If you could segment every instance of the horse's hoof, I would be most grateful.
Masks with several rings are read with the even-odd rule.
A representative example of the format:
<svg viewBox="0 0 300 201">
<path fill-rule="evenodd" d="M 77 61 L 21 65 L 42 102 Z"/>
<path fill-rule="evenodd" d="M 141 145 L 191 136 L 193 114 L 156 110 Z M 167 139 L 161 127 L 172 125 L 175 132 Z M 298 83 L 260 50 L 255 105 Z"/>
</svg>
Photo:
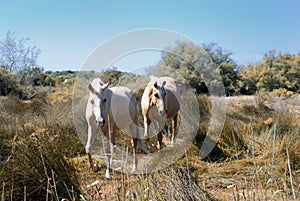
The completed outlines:
<svg viewBox="0 0 300 201">
<path fill-rule="evenodd" d="M 110 172 L 112 172 L 112 170 L 113 169 L 110 168 L 106 169 L 106 171 L 105 176 L 106 180 L 110 180 Z"/>
<path fill-rule="evenodd" d="M 138 171 L 136 167 L 133 167 L 131 171 L 132 176 L 136 176 Z"/>
<path fill-rule="evenodd" d="M 153 144 L 151 144 L 148 146 L 147 147 L 147 148 L 149 152 L 149 153 L 153 153 L 157 151 L 157 146 L 156 148 L 155 144 L 151 143 Z"/>
<path fill-rule="evenodd" d="M 131 175 L 135 177 L 136 175 L 137 177 L 137 171 L 136 170 L 132 170 L 131 173 Z"/>
</svg>

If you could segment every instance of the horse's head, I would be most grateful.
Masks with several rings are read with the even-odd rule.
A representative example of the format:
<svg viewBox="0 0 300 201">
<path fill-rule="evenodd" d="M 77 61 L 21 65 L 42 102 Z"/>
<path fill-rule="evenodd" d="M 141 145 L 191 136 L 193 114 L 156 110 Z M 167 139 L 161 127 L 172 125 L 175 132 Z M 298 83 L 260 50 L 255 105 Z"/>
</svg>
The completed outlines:
<svg viewBox="0 0 300 201">
<path fill-rule="evenodd" d="M 166 101 L 166 93 L 164 87 L 164 86 L 166 83 L 166 81 L 163 81 L 162 85 L 160 86 L 156 81 L 153 86 L 152 97 L 151 96 L 152 102 L 155 106 L 156 104 L 157 109 L 159 113 L 159 115 L 164 116 L 167 114 Z"/>
<path fill-rule="evenodd" d="M 107 97 L 104 92 L 105 90 L 109 85 L 109 83 L 103 84 L 101 81 L 97 87 L 98 88 L 94 88 L 91 83 L 88 86 L 89 89 L 92 94 L 92 96 L 90 100 L 92 105 L 93 113 L 95 117 L 96 125 L 102 127 L 105 125 L 105 116 L 104 116 L 107 111 L 108 104 L 106 103 L 108 102 Z"/>
</svg>

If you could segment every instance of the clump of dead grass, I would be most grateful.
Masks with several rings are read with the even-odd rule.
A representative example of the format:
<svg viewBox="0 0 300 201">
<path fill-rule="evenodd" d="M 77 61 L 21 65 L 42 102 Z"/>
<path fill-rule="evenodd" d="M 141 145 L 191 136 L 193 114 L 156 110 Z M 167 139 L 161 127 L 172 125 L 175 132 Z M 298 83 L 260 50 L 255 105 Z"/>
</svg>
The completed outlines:
<svg viewBox="0 0 300 201">
<path fill-rule="evenodd" d="M 74 168 L 67 159 L 67 157 L 73 157 L 78 153 L 82 152 L 83 147 L 76 135 L 75 128 L 71 121 L 58 119 L 49 121 L 47 117 L 50 108 L 56 106 L 50 106 L 41 100 L 34 100 L 25 102 L 14 99 L 8 99 L 0 104 L 2 109 L 0 115 L 1 126 L 0 129 L 0 148 L 1 152 L 0 163 L 0 183 L 2 184 L 1 195 L 3 199 L 8 200 L 32 199 L 51 200 L 56 200 L 66 198 L 73 200 L 78 197 L 79 191 L 79 184 L 74 173 Z"/>
<path fill-rule="evenodd" d="M 222 200 L 263 200 L 282 199 L 286 200 L 293 199 L 299 194 L 299 183 L 300 139 L 299 134 L 300 128 L 299 123 L 299 116 L 290 108 L 271 108 L 269 102 L 271 99 L 262 97 L 253 104 L 241 103 L 238 96 L 235 101 L 233 98 L 228 106 L 226 119 L 222 133 L 216 144 L 215 148 L 208 157 L 214 158 L 214 153 L 217 157 L 208 164 L 210 171 L 203 172 L 202 170 L 198 173 L 198 167 L 196 162 L 191 162 L 195 167 L 195 173 L 208 189 L 203 188 L 213 195 L 218 194 L 222 196 L 216 196 Z M 202 130 L 208 126 L 204 121 Z"/>
</svg>

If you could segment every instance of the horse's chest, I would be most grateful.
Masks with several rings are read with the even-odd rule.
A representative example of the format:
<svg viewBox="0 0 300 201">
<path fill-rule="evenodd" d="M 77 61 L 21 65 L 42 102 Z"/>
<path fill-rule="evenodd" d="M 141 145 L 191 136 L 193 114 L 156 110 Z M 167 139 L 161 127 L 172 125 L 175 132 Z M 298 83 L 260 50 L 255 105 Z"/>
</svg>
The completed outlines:
<svg viewBox="0 0 300 201">
<path fill-rule="evenodd" d="M 148 114 L 149 114 L 149 118 L 152 119 L 158 120 L 162 118 L 159 114 L 158 111 L 157 107 L 153 106 L 154 107 L 151 107 Z"/>
</svg>

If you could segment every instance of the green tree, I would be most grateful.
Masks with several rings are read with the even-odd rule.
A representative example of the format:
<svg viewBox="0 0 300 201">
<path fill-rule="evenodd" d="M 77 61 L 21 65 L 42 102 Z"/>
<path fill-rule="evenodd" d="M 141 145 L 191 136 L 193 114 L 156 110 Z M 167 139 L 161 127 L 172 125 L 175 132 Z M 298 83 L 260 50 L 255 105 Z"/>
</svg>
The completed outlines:
<svg viewBox="0 0 300 201">
<path fill-rule="evenodd" d="M 26 68 L 18 72 L 17 73 L 16 75 L 18 79 L 20 84 L 23 85 L 39 86 L 41 81 L 41 79 L 42 69 L 40 68 L 34 67 L 32 68 Z"/>
<path fill-rule="evenodd" d="M 257 83 L 259 82 L 260 76 L 260 71 L 258 70 L 256 65 L 252 65 L 250 64 L 245 68 L 240 69 L 239 74 L 240 79 L 239 82 L 240 94 L 250 95 L 254 94 L 257 90 Z"/>
<path fill-rule="evenodd" d="M 238 68 L 234 61 L 230 57 L 231 53 L 224 50 L 215 43 L 211 43 L 207 45 L 204 44 L 203 47 L 190 42 L 177 42 L 176 47 L 172 48 L 168 48 L 162 55 L 162 59 L 158 66 L 161 67 L 166 67 L 175 70 L 181 74 L 188 82 L 191 86 L 196 89 L 197 93 L 202 93 L 223 94 L 223 87 L 219 87 L 224 84 L 226 91 L 227 95 L 233 94 L 237 92 L 238 82 Z"/>
<path fill-rule="evenodd" d="M 41 73 L 39 76 L 40 77 L 39 80 L 38 85 L 41 86 L 55 86 L 55 82 L 51 76 L 45 73 Z"/>
<path fill-rule="evenodd" d="M 283 54 L 276 54 L 276 50 L 272 50 L 265 54 L 263 60 L 254 65 L 249 65 L 245 68 L 241 69 L 239 72 L 240 79 L 239 84 L 242 94 L 253 94 L 257 91 L 261 89 L 270 92 L 276 89 L 284 89 L 295 92 L 299 92 L 300 88 L 300 54 L 296 55 L 292 55 L 287 53 Z"/>
<path fill-rule="evenodd" d="M 218 45 L 215 43 L 211 43 L 207 45 L 205 43 L 203 46 L 205 50 L 216 65 L 220 72 L 226 92 L 227 95 L 233 95 L 239 93 L 239 86 L 238 84 L 239 80 L 239 76 L 238 72 L 239 70 L 239 66 L 235 63 L 231 57 L 232 53 L 228 51 L 223 49 Z"/>
<path fill-rule="evenodd" d="M 200 48 L 200 47 L 193 43 L 181 42 L 177 42 L 176 47 L 174 48 L 167 48 L 166 51 L 162 53 L 162 59 L 158 65 L 160 67 L 174 70 L 183 76 L 183 78 L 187 80 L 191 87 L 195 88 L 198 93 L 207 93 L 208 89 L 206 85 L 202 74 L 200 70 L 201 68 L 200 59 L 205 57 L 204 54 L 204 50 Z"/>
<path fill-rule="evenodd" d="M 17 81 L 14 75 L 6 70 L 4 66 L 0 67 L 0 95 L 2 96 L 6 96 L 10 94 L 16 95 L 20 97 L 20 99 L 23 95 L 23 94 L 22 90 Z"/>
<path fill-rule="evenodd" d="M 112 86 L 115 85 L 117 85 L 119 78 L 123 75 L 125 74 L 120 71 L 116 70 L 107 70 L 105 71 L 104 71 L 101 77 L 103 82 L 110 82 Z"/>
<path fill-rule="evenodd" d="M 299 92 L 300 88 L 300 53 L 297 55 L 293 55 L 285 53 L 286 54 L 279 54 L 274 64 L 275 73 L 276 73 L 280 80 L 280 87 L 278 88 L 284 88 L 291 91 L 298 92 Z"/>
</svg>

